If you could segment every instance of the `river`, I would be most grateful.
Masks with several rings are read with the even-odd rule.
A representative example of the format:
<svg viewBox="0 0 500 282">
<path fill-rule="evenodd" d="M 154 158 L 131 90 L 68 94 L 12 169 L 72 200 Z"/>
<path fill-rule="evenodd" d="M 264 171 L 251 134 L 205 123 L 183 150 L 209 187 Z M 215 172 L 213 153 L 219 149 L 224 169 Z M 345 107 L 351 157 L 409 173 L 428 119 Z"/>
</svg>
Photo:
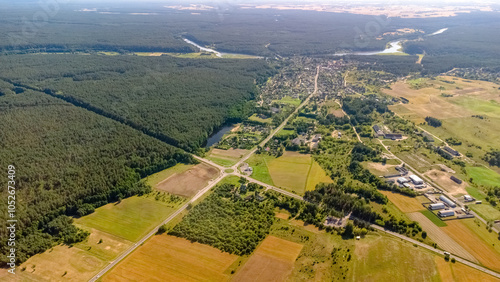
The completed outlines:
<svg viewBox="0 0 500 282">
<path fill-rule="evenodd" d="M 232 130 L 235 126 L 236 125 L 226 125 L 221 128 L 215 133 L 213 134 L 207 139 L 206 146 L 208 148 L 219 142 L 226 133 Z"/>
<path fill-rule="evenodd" d="M 265 57 L 239 53 L 225 53 L 217 51 L 213 49 L 208 48 L 201 46 L 195 42 L 185 38 L 182 39 L 187 43 L 192 45 L 196 47 L 202 51 L 207 52 L 213 53 L 218 57 L 224 57 L 222 56 L 231 57 L 239 57 L 254 58 L 261 59 Z"/>
</svg>

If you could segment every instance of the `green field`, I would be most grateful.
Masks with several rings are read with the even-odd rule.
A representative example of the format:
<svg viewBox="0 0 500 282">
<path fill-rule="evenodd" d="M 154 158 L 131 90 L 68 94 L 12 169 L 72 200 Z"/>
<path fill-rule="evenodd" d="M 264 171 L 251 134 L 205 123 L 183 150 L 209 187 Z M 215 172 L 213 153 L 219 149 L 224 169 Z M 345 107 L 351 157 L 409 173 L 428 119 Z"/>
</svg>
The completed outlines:
<svg viewBox="0 0 500 282">
<path fill-rule="evenodd" d="M 210 160 L 217 164 L 227 167 L 231 167 L 232 166 L 238 162 L 238 160 L 231 160 L 223 158 L 216 157 L 210 156 L 209 156 L 205 158 L 209 160 Z"/>
<path fill-rule="evenodd" d="M 467 175 L 468 173 L 469 177 L 473 178 L 473 182 L 480 185 L 492 187 L 499 186 L 500 184 L 500 175 L 494 171 L 490 169 L 483 167 L 466 167 Z"/>
<path fill-rule="evenodd" d="M 477 200 L 484 200 L 486 196 L 481 191 L 474 187 L 469 186 L 469 187 L 466 188 L 466 190 L 470 196 L 471 196 Z"/>
<path fill-rule="evenodd" d="M 165 202 L 157 201 L 151 197 L 143 196 L 141 197 L 136 196 L 122 200 L 119 204 L 111 203 L 95 210 L 95 212 L 89 215 L 76 219 L 74 223 L 90 228 L 94 228 L 128 240 L 134 242 L 146 234 L 165 219 L 172 213 L 177 205 L 163 203 Z"/>
<path fill-rule="evenodd" d="M 272 101 L 275 102 L 279 102 L 287 104 L 296 105 L 294 106 L 299 106 L 301 102 L 301 100 L 297 98 L 293 98 L 289 96 L 285 96 L 279 100 Z"/>
<path fill-rule="evenodd" d="M 292 135 L 296 133 L 295 132 L 294 130 L 281 129 L 278 133 L 277 131 L 276 137 L 281 138 L 287 138 L 287 137 Z"/>
<path fill-rule="evenodd" d="M 263 119 L 257 116 L 257 114 L 255 114 L 251 116 L 248 119 L 251 121 L 253 121 L 265 124 L 270 124 L 272 123 L 272 119 L 270 118 Z"/>
<path fill-rule="evenodd" d="M 429 210 L 425 210 L 420 212 L 427 217 L 430 220 L 437 226 L 440 227 L 444 227 L 448 225 L 443 221 L 434 213 Z"/>
<path fill-rule="evenodd" d="M 332 181 L 322 168 L 313 160 L 309 154 L 303 154 L 286 151 L 283 156 L 276 158 L 266 155 L 257 155 L 249 159 L 248 163 L 254 170 L 253 177 L 259 180 L 296 193 L 302 195 L 309 190 L 313 190 L 319 182 L 330 182 Z"/>
<path fill-rule="evenodd" d="M 369 235 L 361 240 L 356 242 L 356 247 L 353 253 L 354 257 L 354 262 L 350 271 L 351 281 L 440 281 L 439 274 L 434 260 L 434 256 L 427 252 L 419 248 L 415 247 L 410 243 L 401 241 L 392 237 L 377 235 Z"/>
<path fill-rule="evenodd" d="M 468 205 L 469 208 L 478 214 L 483 218 L 488 221 L 495 220 L 499 220 L 500 218 L 500 211 L 494 207 L 486 203 L 482 203 L 484 204 L 474 204 Z"/>
<path fill-rule="evenodd" d="M 253 168 L 253 172 L 251 176 L 252 177 L 258 180 L 269 184 L 274 185 L 273 181 L 269 172 L 269 170 L 267 164 L 270 161 L 274 159 L 275 158 L 266 154 L 253 154 L 247 161 L 248 164 Z"/>
<path fill-rule="evenodd" d="M 178 164 L 173 167 L 164 170 L 149 176 L 145 178 L 146 182 L 151 186 L 154 188 L 158 183 L 164 180 L 172 175 L 176 173 L 180 173 L 184 172 L 193 167 L 195 166 L 193 165 Z"/>
<path fill-rule="evenodd" d="M 483 114 L 492 117 L 500 118 L 500 104 L 493 100 L 489 101 L 478 99 L 471 97 L 467 97 L 461 96 L 463 97 L 458 97 L 449 101 L 453 103 L 463 107 L 474 112 Z"/>
</svg>

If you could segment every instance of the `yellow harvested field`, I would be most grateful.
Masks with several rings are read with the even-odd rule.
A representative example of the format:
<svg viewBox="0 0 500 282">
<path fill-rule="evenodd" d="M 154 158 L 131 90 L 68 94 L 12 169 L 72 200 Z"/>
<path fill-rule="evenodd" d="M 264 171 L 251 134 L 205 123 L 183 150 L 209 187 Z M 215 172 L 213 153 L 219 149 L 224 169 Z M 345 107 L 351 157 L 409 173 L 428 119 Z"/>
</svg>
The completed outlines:
<svg viewBox="0 0 500 282">
<path fill-rule="evenodd" d="M 405 196 L 401 194 L 397 193 L 394 193 L 390 191 L 380 191 L 383 195 L 387 196 L 387 198 L 403 212 L 405 213 L 410 212 L 415 212 L 420 211 L 425 209 L 425 208 L 416 198 L 412 197 Z"/>
<path fill-rule="evenodd" d="M 466 190 L 467 185 L 468 186 L 467 182 L 464 181 L 462 184 L 458 184 L 450 179 L 452 175 L 450 173 L 435 169 L 430 170 L 424 173 L 424 174 L 440 185 L 448 192 L 454 195 L 459 194 L 468 194 Z"/>
<path fill-rule="evenodd" d="M 459 256 L 463 258 L 477 263 L 479 261 L 477 259 L 456 241 L 449 236 L 443 229 L 437 226 L 430 220 L 426 216 L 419 212 L 415 212 L 413 213 L 409 213 L 408 216 L 410 219 L 419 223 L 423 229 L 423 230 L 427 232 L 429 238 L 435 242 L 440 248 L 451 253 Z M 451 221 L 447 221 L 448 225 Z"/>
<path fill-rule="evenodd" d="M 218 170 L 215 168 L 206 164 L 202 163 L 197 165 L 190 169 L 184 172 L 180 173 L 176 173 L 167 178 L 156 185 L 156 189 L 168 192 L 169 193 L 186 197 L 190 197 L 196 194 L 200 190 L 207 185 L 209 180 L 213 179 L 218 174 Z"/>
<path fill-rule="evenodd" d="M 135 251 L 103 277 L 103 281 L 228 281 L 230 277 L 230 273 L 225 272 L 238 258 L 238 256 L 223 252 L 210 246 L 197 243 L 192 243 L 185 239 L 172 236 L 162 235 L 156 235 Z"/>
<path fill-rule="evenodd" d="M 233 281 L 253 281 L 257 282 L 266 281 L 285 281 L 292 271 L 295 262 L 303 247 L 303 245 L 285 240 L 272 236 L 268 236 L 261 244 L 250 258 L 236 274 L 234 277 Z"/>
<path fill-rule="evenodd" d="M 451 221 L 447 221 L 448 226 L 442 228 L 447 234 L 462 246 L 469 252 L 475 256 L 479 261 L 481 263 L 487 267 L 496 271 L 500 271 L 500 253 L 496 251 L 493 247 L 488 245 L 483 239 L 478 236 L 471 230 L 459 220 L 453 220 Z"/>
<path fill-rule="evenodd" d="M 485 273 L 460 263 L 456 263 L 446 262 L 443 257 L 436 256 L 435 260 L 441 280 L 444 281 L 466 282 L 471 281 L 492 282 L 496 281 L 496 282 L 500 281 L 500 279 L 498 279 Z"/>
<path fill-rule="evenodd" d="M 17 270 L 17 274 L 21 281 L 59 281 L 63 280 L 72 281 L 86 281 L 93 277 L 93 276 L 108 263 L 78 248 L 70 248 L 66 246 L 59 245 L 43 253 L 32 257 L 26 262 L 21 265 Z M 25 271 L 20 270 L 25 267 Z"/>
</svg>

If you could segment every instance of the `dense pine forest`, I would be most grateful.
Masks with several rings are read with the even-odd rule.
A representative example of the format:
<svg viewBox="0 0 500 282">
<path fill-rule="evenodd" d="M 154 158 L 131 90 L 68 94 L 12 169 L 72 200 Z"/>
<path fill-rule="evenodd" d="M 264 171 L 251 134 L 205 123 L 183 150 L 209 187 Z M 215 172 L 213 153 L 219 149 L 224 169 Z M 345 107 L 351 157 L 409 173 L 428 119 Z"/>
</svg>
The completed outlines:
<svg viewBox="0 0 500 282">
<path fill-rule="evenodd" d="M 265 82 L 275 71 L 262 60 L 198 60 L 173 58 L 168 56 L 156 57 L 63 55 L 25 55 L 5 56 L 2 61 L 2 65 L 5 69 L 1 75 L 12 83 L 35 88 L 46 93 L 115 119 L 132 126 L 171 144 L 191 151 L 201 146 L 213 131 L 228 121 L 241 119 L 249 115 L 252 108 L 247 102 L 255 97 L 258 91 L 256 84 Z"/>
<path fill-rule="evenodd" d="M 18 250 L 19 263 L 57 243 L 71 244 L 86 237 L 85 233 L 71 226 L 71 220 L 65 216 L 81 216 L 92 212 L 96 207 L 133 195 L 147 192 L 150 188 L 138 180 L 144 176 L 174 165 L 178 162 L 193 162 L 190 156 L 175 148 L 119 123 L 105 118 L 42 93 L 37 93 L 29 90 L 21 94 L 9 94 L 0 97 L 0 166 L 4 168 L 13 165 L 16 171 L 15 183 L 17 202 L 18 245 L 23 247 Z M 0 240 L 2 248 L 0 260 L 4 262 L 6 258 L 6 243 L 7 229 L 0 229 Z M 6 222 L 7 201 L 0 201 L 0 221 Z M 2 198 L 7 199 L 7 189 L 2 189 Z M 6 187 L 6 177 L 1 186 Z"/>
</svg>

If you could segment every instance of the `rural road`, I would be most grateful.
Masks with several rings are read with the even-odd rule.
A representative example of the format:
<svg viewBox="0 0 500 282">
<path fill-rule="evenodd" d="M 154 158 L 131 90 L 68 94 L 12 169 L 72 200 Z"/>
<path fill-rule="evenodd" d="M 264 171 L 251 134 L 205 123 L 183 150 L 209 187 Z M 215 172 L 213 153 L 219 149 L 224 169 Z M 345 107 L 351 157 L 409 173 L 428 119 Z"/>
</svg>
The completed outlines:
<svg viewBox="0 0 500 282">
<path fill-rule="evenodd" d="M 240 164 L 246 160 L 257 151 L 258 147 L 256 146 L 248 155 L 243 158 L 236 164 L 233 167 L 229 168 L 219 165 L 207 159 L 192 154 L 193 157 L 199 161 L 210 165 L 219 169 L 220 173 L 218 177 L 210 181 L 208 185 L 201 190 L 190 200 L 178 209 L 161 223 L 123 253 L 121 254 L 93 277 L 88 281 L 92 282 L 96 281 L 114 267 L 126 257 L 138 248 L 142 244 L 155 234 L 161 226 L 168 223 L 182 212 L 188 208 L 189 204 L 193 203 L 221 181 L 224 178 L 229 175 L 235 175 L 240 177 L 244 177 L 249 180 L 263 186 L 267 189 L 271 189 L 288 196 L 303 200 L 303 198 L 293 193 L 289 192 L 238 173 L 238 168 Z M 317 92 L 318 86 L 318 81 L 320 66 L 317 66 L 317 72 L 315 78 L 315 84 L 314 91 L 296 108 L 294 112 L 287 117 L 275 130 L 271 132 L 267 138 L 258 145 L 262 146 L 265 145 L 274 135 L 286 125 L 290 118 L 309 102 L 310 98 L 314 96 Z M 233 169 L 234 173 L 225 173 L 226 169 Z"/>
<path fill-rule="evenodd" d="M 195 155 L 191 155 L 196 159 L 219 169 L 220 173 L 218 177 L 210 181 L 208 185 L 201 190 L 186 203 L 183 205 L 132 246 L 112 261 L 92 278 L 89 281 L 93 282 L 99 279 L 145 242 L 156 233 L 161 226 L 168 223 L 189 207 L 189 205 L 197 200 L 215 186 L 223 179 L 227 176 L 232 175 L 243 177 L 252 182 L 254 182 L 266 188 L 266 190 L 270 189 L 290 197 L 300 200 L 304 200 L 303 197 L 279 188 L 257 180 L 245 175 L 239 174 L 238 169 L 239 165 L 248 159 L 257 151 L 258 147 L 255 147 L 251 152 L 230 168 L 219 165 L 207 159 Z M 278 132 L 288 123 L 289 119 L 301 109 L 317 93 L 318 87 L 318 81 L 320 66 L 318 66 L 315 78 L 315 85 L 314 92 L 309 95 L 278 127 L 270 133 L 268 137 L 258 145 L 263 146 Z M 405 236 L 390 231 L 376 225 L 372 225 L 373 228 L 392 235 L 422 247 L 435 253 L 443 255 L 441 251 Z M 500 278 L 500 274 L 458 257 L 454 257 L 457 261 L 498 278 Z M 225 173 L 226 169 L 233 169 L 233 173 Z M 404 162 L 389 151 L 395 157 L 402 162 Z M 418 173 L 417 171 L 410 167 L 409 168 Z M 359 141 L 361 141 L 358 134 Z"/>
</svg>

